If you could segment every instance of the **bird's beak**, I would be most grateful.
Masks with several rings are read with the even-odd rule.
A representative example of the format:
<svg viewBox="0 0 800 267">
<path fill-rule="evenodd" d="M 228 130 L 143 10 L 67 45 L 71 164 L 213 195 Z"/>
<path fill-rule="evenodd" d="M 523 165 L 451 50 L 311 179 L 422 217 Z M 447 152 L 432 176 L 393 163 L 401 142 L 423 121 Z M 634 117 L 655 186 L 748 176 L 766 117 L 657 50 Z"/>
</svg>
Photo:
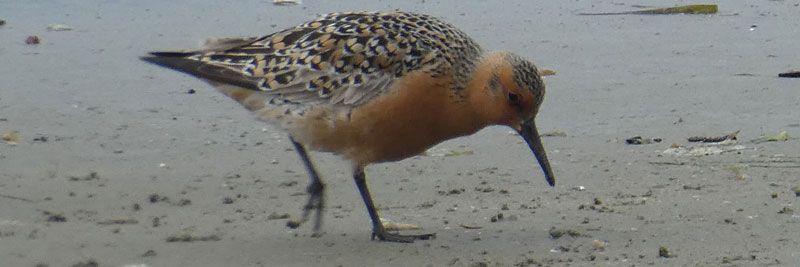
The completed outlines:
<svg viewBox="0 0 800 267">
<path fill-rule="evenodd" d="M 550 186 L 555 186 L 555 177 L 552 170 L 547 157 L 545 150 L 543 146 L 537 129 L 534 120 L 530 119 L 522 123 L 520 127 L 519 133 L 524 139 L 527 143 L 533 152 L 541 167 L 544 173 L 546 179 Z"/>
</svg>

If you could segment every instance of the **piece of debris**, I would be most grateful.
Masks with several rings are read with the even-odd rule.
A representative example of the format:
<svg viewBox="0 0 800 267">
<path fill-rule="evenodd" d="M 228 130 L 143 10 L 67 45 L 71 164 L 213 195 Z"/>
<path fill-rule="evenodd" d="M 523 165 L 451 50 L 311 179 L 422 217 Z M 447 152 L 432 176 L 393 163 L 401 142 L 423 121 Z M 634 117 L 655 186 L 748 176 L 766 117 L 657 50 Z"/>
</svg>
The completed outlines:
<svg viewBox="0 0 800 267">
<path fill-rule="evenodd" d="M 384 228 L 388 231 L 412 230 L 423 229 L 420 226 L 412 224 L 397 223 L 391 222 L 384 222 Z"/>
<path fill-rule="evenodd" d="M 584 234 L 576 230 L 570 229 L 561 230 L 554 228 L 556 227 L 552 227 L 549 231 L 549 235 L 550 235 L 552 239 L 558 239 L 563 236 L 567 235 L 571 237 L 580 237 Z"/>
<path fill-rule="evenodd" d="M 42 41 L 40 39 L 39 37 L 35 35 L 31 35 L 26 38 L 25 43 L 29 45 L 38 44 Z"/>
<path fill-rule="evenodd" d="M 60 24 L 52 24 L 47 27 L 48 32 L 49 31 L 68 31 L 72 30 L 72 28 L 66 25 Z"/>
<path fill-rule="evenodd" d="M 299 221 L 293 220 L 289 220 L 286 225 L 291 229 L 297 229 L 301 224 L 301 222 Z"/>
<path fill-rule="evenodd" d="M 101 221 L 100 221 L 96 224 L 103 225 L 110 225 L 129 224 L 138 224 L 138 220 L 131 218 L 115 218 L 113 219 L 108 219 Z"/>
<path fill-rule="evenodd" d="M 800 78 L 800 71 L 789 71 L 787 72 L 780 73 L 779 72 L 778 77 L 787 78 Z"/>
<path fill-rule="evenodd" d="M 685 184 L 687 185 L 683 185 L 683 189 L 686 190 L 701 190 L 702 188 L 701 186 L 697 185 Z"/>
<path fill-rule="evenodd" d="M 787 206 L 784 206 L 780 211 L 779 209 L 778 214 L 788 214 L 790 215 L 794 213 L 793 209 Z"/>
<path fill-rule="evenodd" d="M 460 155 L 470 155 L 474 154 L 474 150 L 470 149 L 456 150 L 458 149 L 437 149 L 432 148 L 422 153 L 426 156 L 439 157 L 462 156 Z"/>
<path fill-rule="evenodd" d="M 568 135 L 562 130 L 554 130 L 552 131 L 551 131 L 540 134 L 540 137 L 564 137 Z"/>
<path fill-rule="evenodd" d="M 794 186 L 792 189 L 793 193 L 794 192 L 796 197 L 800 197 L 800 186 Z"/>
<path fill-rule="evenodd" d="M 765 136 L 765 141 L 786 141 L 790 139 L 789 135 L 788 135 L 787 131 L 782 131 L 776 136 Z"/>
<path fill-rule="evenodd" d="M 740 131 L 741 130 L 738 130 L 730 134 L 722 136 L 710 137 L 699 136 L 689 137 L 688 140 L 690 142 L 717 143 L 727 141 L 735 141 L 737 140 L 737 136 Z"/>
<path fill-rule="evenodd" d="M 97 267 L 101 265 L 94 259 L 88 259 L 88 260 L 72 264 L 71 267 Z"/>
<path fill-rule="evenodd" d="M 211 234 L 206 236 L 198 236 L 192 235 L 188 233 L 183 233 L 181 234 L 174 234 L 169 236 L 166 240 L 168 242 L 183 242 L 206 241 L 218 241 L 222 238 L 215 234 Z"/>
<path fill-rule="evenodd" d="M 0 26 L 2 26 L 6 24 L 6 21 L 1 19 L 0 20 Z"/>
<path fill-rule="evenodd" d="M 149 202 L 151 203 L 164 202 L 168 201 L 168 198 L 164 196 L 160 196 L 159 194 L 150 194 L 148 197 Z"/>
<path fill-rule="evenodd" d="M 46 217 L 47 215 L 46 221 L 51 222 L 66 222 L 67 220 L 65 216 L 63 214 L 59 213 L 55 213 L 47 211 L 42 211 L 42 212 Z"/>
<path fill-rule="evenodd" d="M 273 4 L 276 5 L 286 6 L 291 5 L 297 5 L 302 4 L 300 0 L 273 0 Z"/>
<path fill-rule="evenodd" d="M 662 246 L 659 249 L 658 253 L 659 257 L 668 258 L 675 256 L 670 252 L 669 248 Z"/>
<path fill-rule="evenodd" d="M 731 171 L 732 173 L 733 178 L 740 180 L 744 180 L 746 177 L 742 172 L 743 169 L 747 167 L 747 165 L 729 165 L 731 166 L 727 166 L 727 169 Z"/>
<path fill-rule="evenodd" d="M 144 253 L 141 255 L 139 256 L 144 257 L 152 257 L 157 256 L 157 254 L 154 250 L 150 249 L 151 250 L 148 250 Z"/>
<path fill-rule="evenodd" d="M 626 143 L 630 145 L 636 145 L 647 144 L 658 143 L 662 141 L 662 139 L 660 138 L 652 138 L 639 136 L 636 136 L 626 139 Z"/>
<path fill-rule="evenodd" d="M 73 176 L 68 177 L 69 181 L 82 181 L 99 180 L 100 177 L 96 171 L 92 171 L 87 175 L 83 177 Z"/>
<path fill-rule="evenodd" d="M 18 144 L 19 134 L 19 132 L 17 131 L 9 131 L 11 132 L 7 132 L 2 135 L 2 139 L 7 142 L 8 145 L 14 146 Z"/>
<path fill-rule="evenodd" d="M 736 146 L 726 147 L 713 146 L 703 147 L 696 147 L 673 146 L 667 149 L 662 152 L 664 154 L 668 154 L 676 156 L 697 156 L 695 157 L 705 156 L 718 155 L 729 152 L 737 151 L 745 149 L 745 147 L 741 145 L 734 145 Z"/>
<path fill-rule="evenodd" d="M 714 14 L 718 12 L 718 6 L 714 4 L 701 4 L 697 5 L 688 5 L 666 8 L 661 8 L 644 10 L 634 11 L 620 12 L 598 13 L 580 13 L 577 15 L 655 15 L 678 14 Z"/>
<path fill-rule="evenodd" d="M 459 226 L 466 229 L 481 229 L 484 227 L 472 225 L 460 224 Z"/>
<path fill-rule="evenodd" d="M 550 69 L 547 69 L 543 68 L 538 70 L 538 74 L 541 76 L 547 76 L 556 75 L 556 72 L 554 70 Z"/>
<path fill-rule="evenodd" d="M 504 218 L 504 214 L 502 213 L 498 213 L 498 214 L 493 216 L 490 218 L 490 222 L 495 222 L 502 221 Z"/>
<path fill-rule="evenodd" d="M 592 244 L 595 249 L 601 250 L 605 248 L 607 243 L 599 240 L 593 240 L 593 242 Z"/>
<path fill-rule="evenodd" d="M 283 219 L 287 219 L 290 217 L 289 214 L 285 213 L 281 214 L 275 213 L 277 212 L 273 212 L 267 216 L 267 220 L 274 220 Z"/>
</svg>

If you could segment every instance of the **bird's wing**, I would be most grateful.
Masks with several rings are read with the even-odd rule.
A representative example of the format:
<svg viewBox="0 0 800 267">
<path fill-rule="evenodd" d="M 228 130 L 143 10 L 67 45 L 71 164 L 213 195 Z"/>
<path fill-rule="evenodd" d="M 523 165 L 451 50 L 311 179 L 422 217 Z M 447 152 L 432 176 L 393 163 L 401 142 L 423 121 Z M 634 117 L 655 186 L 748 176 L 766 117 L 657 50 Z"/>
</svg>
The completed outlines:
<svg viewBox="0 0 800 267">
<path fill-rule="evenodd" d="M 383 13 L 362 13 L 334 13 L 261 38 L 214 39 L 202 49 L 193 51 L 154 52 L 143 60 L 185 72 L 214 83 L 231 85 L 260 92 L 273 102 L 292 105 L 302 109 L 317 105 L 326 104 L 337 106 L 356 107 L 368 102 L 387 91 L 395 80 L 412 71 L 429 72 L 432 76 L 440 75 L 450 67 L 448 49 L 452 48 L 448 41 L 452 34 L 462 34 L 450 26 L 428 16 L 397 12 Z"/>
</svg>

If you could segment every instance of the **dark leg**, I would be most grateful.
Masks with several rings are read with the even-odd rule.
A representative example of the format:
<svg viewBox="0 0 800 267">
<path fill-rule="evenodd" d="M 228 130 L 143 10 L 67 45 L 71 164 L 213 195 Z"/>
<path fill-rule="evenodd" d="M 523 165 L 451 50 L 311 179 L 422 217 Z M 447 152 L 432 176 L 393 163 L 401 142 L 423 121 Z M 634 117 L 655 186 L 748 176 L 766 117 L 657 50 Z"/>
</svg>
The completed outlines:
<svg viewBox="0 0 800 267">
<path fill-rule="evenodd" d="M 368 212 L 373 223 L 373 230 L 372 237 L 373 241 L 376 237 L 380 240 L 386 241 L 410 243 L 417 239 L 426 240 L 433 238 L 435 238 L 435 234 L 411 235 L 403 235 L 388 233 L 385 229 L 381 221 L 374 204 L 366 182 L 366 176 L 364 172 L 363 167 L 359 167 L 355 172 L 354 177 L 356 184 L 367 207 Z"/>
<path fill-rule="evenodd" d="M 324 207 L 324 185 L 321 181 L 315 169 L 308 156 L 308 154 L 304 146 L 298 143 L 290 136 L 290 140 L 294 146 L 305 166 L 312 180 L 307 188 L 309 195 L 308 200 L 303 209 L 303 214 L 300 222 L 290 221 L 288 224 L 289 227 L 294 228 L 307 221 L 311 210 L 316 208 L 314 231 L 319 231 L 322 223 L 322 214 Z"/>
</svg>

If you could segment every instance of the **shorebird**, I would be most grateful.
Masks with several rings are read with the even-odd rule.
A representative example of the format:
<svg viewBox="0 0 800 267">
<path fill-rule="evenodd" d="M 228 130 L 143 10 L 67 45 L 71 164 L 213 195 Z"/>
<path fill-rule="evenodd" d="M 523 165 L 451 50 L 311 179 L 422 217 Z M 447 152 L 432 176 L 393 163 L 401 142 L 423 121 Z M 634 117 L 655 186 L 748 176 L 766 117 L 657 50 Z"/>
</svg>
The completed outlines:
<svg viewBox="0 0 800 267">
<path fill-rule="evenodd" d="M 535 65 L 530 61 L 510 52 L 486 52 L 471 38 L 455 27 L 433 16 L 404 12 L 344 12 L 324 15 L 317 19 L 262 37 L 209 39 L 205 47 L 194 50 L 152 52 L 142 60 L 189 74 L 204 80 L 254 113 L 257 118 L 286 131 L 310 176 L 309 196 L 300 222 L 290 221 L 290 227 L 295 227 L 308 220 L 309 211 L 316 210 L 314 231 L 319 231 L 324 203 L 324 186 L 305 148 L 342 155 L 351 165 L 354 178 L 373 224 L 372 239 L 401 242 L 433 238 L 436 234 L 402 235 L 387 231 L 378 214 L 367 184 L 364 168 L 368 164 L 401 160 L 421 153 L 441 141 L 471 134 L 490 125 L 506 125 L 517 131 L 527 143 L 541 167 L 547 182 L 553 187 L 555 179 L 536 128 L 535 117 L 544 98 L 545 86 Z"/>
</svg>

